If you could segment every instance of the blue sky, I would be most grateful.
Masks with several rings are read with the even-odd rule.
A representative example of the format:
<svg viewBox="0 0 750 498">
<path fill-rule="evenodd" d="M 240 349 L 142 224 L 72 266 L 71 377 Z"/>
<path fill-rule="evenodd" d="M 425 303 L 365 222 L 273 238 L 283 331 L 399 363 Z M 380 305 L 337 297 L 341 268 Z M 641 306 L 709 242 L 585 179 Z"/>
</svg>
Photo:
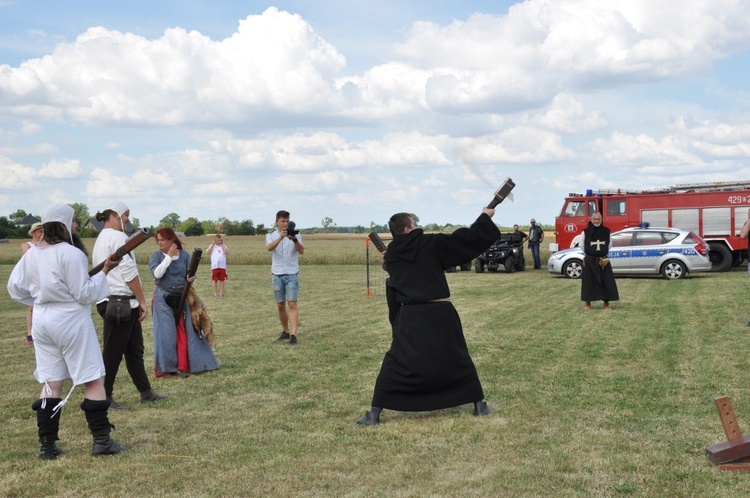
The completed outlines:
<svg viewBox="0 0 750 498">
<path fill-rule="evenodd" d="M 750 100 L 748 90 L 750 4 L 727 0 L 607 1 L 603 0 L 451 1 L 291 1 L 270 3 L 225 1 L 69 2 L 0 0 L 0 216 L 22 209 L 39 215 L 50 202 L 86 202 L 93 214 L 111 198 L 125 201 L 143 225 L 152 225 L 171 212 L 204 220 L 247 220 L 270 225 L 277 210 L 286 208 L 300 227 L 319 226 L 326 216 L 340 226 L 382 224 L 396 211 L 416 212 L 422 223 L 470 223 L 506 176 L 516 181 L 515 202 L 501 204 L 495 219 L 498 224 L 553 223 L 567 193 L 596 189 L 649 189 L 694 182 L 750 180 Z"/>
</svg>

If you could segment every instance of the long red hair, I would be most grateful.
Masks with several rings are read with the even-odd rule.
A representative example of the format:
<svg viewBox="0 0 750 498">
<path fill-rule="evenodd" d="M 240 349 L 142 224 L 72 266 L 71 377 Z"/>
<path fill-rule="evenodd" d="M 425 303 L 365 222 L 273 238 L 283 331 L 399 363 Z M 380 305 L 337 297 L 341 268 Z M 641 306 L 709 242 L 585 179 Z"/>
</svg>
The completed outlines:
<svg viewBox="0 0 750 498">
<path fill-rule="evenodd" d="M 183 250 L 181 242 L 171 227 L 164 227 L 157 230 L 156 235 L 161 237 L 163 239 L 169 240 L 175 243 L 179 250 Z"/>
</svg>

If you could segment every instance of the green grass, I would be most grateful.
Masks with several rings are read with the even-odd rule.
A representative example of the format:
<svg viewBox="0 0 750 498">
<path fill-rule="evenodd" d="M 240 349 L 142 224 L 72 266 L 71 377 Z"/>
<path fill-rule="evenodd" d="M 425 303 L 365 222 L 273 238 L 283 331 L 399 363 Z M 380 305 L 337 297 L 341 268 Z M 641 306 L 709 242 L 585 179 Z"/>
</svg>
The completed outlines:
<svg viewBox="0 0 750 498">
<path fill-rule="evenodd" d="M 704 496 L 736 496 L 750 492 L 750 474 L 743 472 L 723 472 L 709 466 L 704 448 L 726 439 L 712 398 L 730 395 L 741 426 L 750 432 L 750 348 L 747 303 L 749 279 L 743 268 L 721 274 L 698 274 L 685 280 L 669 282 L 658 278 L 618 278 L 621 298 L 612 312 L 582 310 L 579 282 L 549 276 L 545 270 L 511 274 L 462 272 L 447 275 L 467 339 L 494 416 L 473 418 L 470 405 L 428 413 L 383 412 L 380 427 L 358 427 L 353 423 L 368 408 L 376 375 L 391 338 L 384 299 L 365 297 L 365 267 L 355 264 L 305 265 L 300 276 L 300 346 L 293 348 L 273 342 L 280 330 L 272 297 L 269 265 L 230 265 L 226 299 L 211 299 L 209 266 L 199 268 L 198 291 L 206 298 L 218 338 L 219 371 L 178 379 L 152 379 L 156 391 L 170 396 L 166 402 L 142 406 L 122 364 L 114 395 L 133 409 L 110 414 L 116 440 L 133 448 L 121 456 L 97 458 L 89 456 L 91 440 L 79 407 L 83 390 L 76 390 L 62 416 L 60 444 L 66 453 L 54 462 L 39 461 L 35 417 L 29 406 L 38 394 L 32 349 L 24 345 L 24 308 L 0 295 L 0 380 L 4 388 L 0 434 L 0 487 L 3 496 Z M 145 323 L 147 366 L 152 361 L 150 316 Z M 152 282 L 147 267 L 140 267 L 149 296 Z M 0 279 L 5 282 L 13 266 L 0 264 Z M 376 274 L 373 285 L 382 286 L 382 275 Z M 312 242 L 304 259 L 313 258 Z"/>
</svg>

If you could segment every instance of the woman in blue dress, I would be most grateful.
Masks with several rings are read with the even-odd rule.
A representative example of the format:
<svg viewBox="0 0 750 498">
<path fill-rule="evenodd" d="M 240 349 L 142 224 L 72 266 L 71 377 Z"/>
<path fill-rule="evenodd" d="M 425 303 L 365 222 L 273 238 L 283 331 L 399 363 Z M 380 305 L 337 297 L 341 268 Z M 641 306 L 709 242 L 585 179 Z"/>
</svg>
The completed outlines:
<svg viewBox="0 0 750 498">
<path fill-rule="evenodd" d="M 189 303 L 185 300 L 182 313 L 175 319 L 175 309 L 179 304 L 179 299 L 188 280 L 192 283 L 195 277 L 187 278 L 190 255 L 182 249 L 182 244 L 171 227 L 158 229 L 155 239 L 159 249 L 150 256 L 149 267 L 156 280 L 152 304 L 155 373 L 157 377 L 172 375 L 188 376 L 188 374 L 214 370 L 219 368 L 218 362 L 211 347 L 206 340 L 195 332 L 190 315 Z M 179 327 L 180 321 L 185 325 Z"/>
</svg>

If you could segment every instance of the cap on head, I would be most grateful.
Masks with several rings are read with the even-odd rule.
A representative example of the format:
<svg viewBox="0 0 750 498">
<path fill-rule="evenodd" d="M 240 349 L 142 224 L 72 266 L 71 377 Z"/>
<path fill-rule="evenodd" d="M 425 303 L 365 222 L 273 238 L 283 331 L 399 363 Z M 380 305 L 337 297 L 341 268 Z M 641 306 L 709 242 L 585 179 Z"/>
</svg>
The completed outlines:
<svg viewBox="0 0 750 498">
<path fill-rule="evenodd" d="M 72 242 L 72 222 L 75 212 L 73 208 L 66 204 L 51 204 L 45 211 L 42 216 L 42 223 L 44 224 L 52 222 L 61 222 L 66 228 L 71 238 L 71 244 Z"/>
<path fill-rule="evenodd" d="M 130 211 L 128 207 L 124 202 L 120 201 L 110 201 L 105 206 L 104 210 L 110 210 L 116 213 L 120 218 L 126 211 Z"/>
</svg>

